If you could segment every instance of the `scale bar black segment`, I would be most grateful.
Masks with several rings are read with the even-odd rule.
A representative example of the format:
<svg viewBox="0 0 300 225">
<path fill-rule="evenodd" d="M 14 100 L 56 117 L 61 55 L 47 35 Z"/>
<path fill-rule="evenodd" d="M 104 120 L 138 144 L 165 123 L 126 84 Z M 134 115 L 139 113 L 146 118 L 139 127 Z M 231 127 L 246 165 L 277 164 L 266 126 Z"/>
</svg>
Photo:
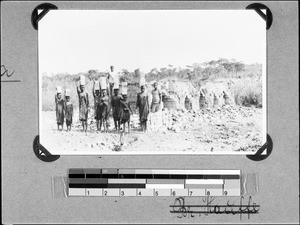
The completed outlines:
<svg viewBox="0 0 300 225">
<path fill-rule="evenodd" d="M 222 179 L 221 175 L 203 175 L 203 179 Z"/>
<path fill-rule="evenodd" d="M 69 178 L 85 178 L 85 174 L 69 174 Z"/>
<path fill-rule="evenodd" d="M 200 174 L 188 174 L 187 177 L 187 179 L 204 179 L 204 175 Z"/>
<path fill-rule="evenodd" d="M 102 174 L 102 178 L 111 178 L 109 179 L 115 178 L 119 178 L 119 175 L 117 174 Z"/>
<path fill-rule="evenodd" d="M 169 179 L 170 177 L 170 175 L 168 174 L 153 174 L 153 178 L 156 179 Z"/>
<path fill-rule="evenodd" d="M 238 175 L 221 175 L 222 179 L 240 179 L 240 176 Z"/>
<path fill-rule="evenodd" d="M 81 184 L 90 183 L 106 184 L 108 183 L 108 179 L 103 178 L 97 179 L 99 178 L 69 178 L 69 184 L 72 183 L 83 183 Z"/>
<path fill-rule="evenodd" d="M 132 179 L 136 178 L 136 175 L 134 174 L 119 174 L 119 178 L 122 179 L 128 178 Z"/>
<path fill-rule="evenodd" d="M 187 179 L 188 175 L 186 174 L 171 174 L 169 175 L 170 177 L 168 178 L 173 179 Z"/>
<path fill-rule="evenodd" d="M 130 183 L 122 184 L 106 183 L 69 183 L 69 188 L 146 188 L 146 185 L 144 184 L 128 184 Z"/>
<path fill-rule="evenodd" d="M 153 179 L 153 174 L 136 174 L 136 176 L 135 174 L 136 178 L 143 179 Z"/>
</svg>

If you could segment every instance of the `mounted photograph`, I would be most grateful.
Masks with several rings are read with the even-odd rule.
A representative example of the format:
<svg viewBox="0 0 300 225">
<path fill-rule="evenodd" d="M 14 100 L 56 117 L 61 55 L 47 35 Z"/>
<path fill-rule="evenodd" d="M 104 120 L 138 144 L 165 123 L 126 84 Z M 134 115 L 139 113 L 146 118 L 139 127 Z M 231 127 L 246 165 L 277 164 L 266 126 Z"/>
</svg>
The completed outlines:
<svg viewBox="0 0 300 225">
<path fill-rule="evenodd" d="M 39 104 L 39 133 L 40 143 L 53 155 L 150 155 L 162 154 L 249 155 L 254 154 L 266 141 L 267 130 L 266 73 L 266 22 L 253 10 L 51 10 L 39 21 L 38 38 Z"/>
</svg>

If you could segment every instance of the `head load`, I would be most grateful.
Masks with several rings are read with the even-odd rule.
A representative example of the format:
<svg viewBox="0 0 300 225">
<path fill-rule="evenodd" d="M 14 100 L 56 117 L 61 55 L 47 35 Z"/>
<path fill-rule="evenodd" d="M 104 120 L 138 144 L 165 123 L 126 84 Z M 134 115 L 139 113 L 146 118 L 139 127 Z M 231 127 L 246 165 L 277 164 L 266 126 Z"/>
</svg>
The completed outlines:
<svg viewBox="0 0 300 225">
<path fill-rule="evenodd" d="M 101 89 L 106 89 L 107 88 L 106 77 L 100 77 L 100 85 Z"/>
<path fill-rule="evenodd" d="M 95 81 L 95 91 L 99 91 L 100 90 L 100 86 L 99 81 Z"/>
<path fill-rule="evenodd" d="M 61 95 L 62 91 L 62 87 L 60 86 L 56 86 L 56 91 L 58 95 L 60 93 Z"/>
<path fill-rule="evenodd" d="M 128 90 L 127 82 L 121 82 L 120 93 L 123 95 L 127 95 L 127 88 Z"/>
<path fill-rule="evenodd" d="M 118 78 L 114 80 L 114 84 L 113 89 L 119 89 L 120 88 L 119 85 L 120 87 L 119 78 Z"/>
<path fill-rule="evenodd" d="M 80 75 L 80 85 L 85 85 L 85 76 L 84 75 Z"/>
<path fill-rule="evenodd" d="M 70 97 L 70 89 L 65 89 L 65 95 L 66 97 Z"/>
</svg>

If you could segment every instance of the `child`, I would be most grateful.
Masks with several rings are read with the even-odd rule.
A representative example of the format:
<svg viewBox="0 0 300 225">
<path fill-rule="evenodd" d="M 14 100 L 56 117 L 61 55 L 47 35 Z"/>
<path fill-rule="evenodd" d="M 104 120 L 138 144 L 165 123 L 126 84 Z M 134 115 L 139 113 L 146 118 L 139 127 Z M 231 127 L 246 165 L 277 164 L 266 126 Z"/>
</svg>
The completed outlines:
<svg viewBox="0 0 300 225">
<path fill-rule="evenodd" d="M 112 97 L 112 103 L 113 117 L 115 128 L 117 131 L 118 133 L 120 129 L 120 96 L 118 95 L 119 93 L 119 87 L 115 86 L 114 89 L 114 95 Z"/>
<path fill-rule="evenodd" d="M 120 100 L 120 124 L 123 124 L 123 132 L 125 132 L 125 125 L 127 122 L 128 126 L 128 133 L 130 133 L 130 115 L 132 112 L 130 106 L 127 101 L 127 92 L 126 90 L 124 94 L 124 91 L 122 94 L 122 98 Z"/>
<path fill-rule="evenodd" d="M 152 95 L 151 112 L 153 113 L 157 112 L 160 108 L 161 102 L 161 94 L 159 90 L 158 89 L 158 83 L 156 82 L 153 84 L 154 90 L 152 90 Z"/>
<path fill-rule="evenodd" d="M 101 98 L 100 87 L 99 82 L 95 82 L 94 80 L 93 84 L 93 88 L 94 104 L 94 111 L 96 123 L 97 131 L 100 131 L 100 118 L 101 120 L 100 111 Z"/>
<path fill-rule="evenodd" d="M 57 89 L 57 94 L 55 96 L 56 112 L 57 129 L 60 130 L 62 130 L 63 129 L 64 117 L 64 101 L 62 97 L 62 90 L 60 86 L 58 86 Z M 60 128 L 61 125 L 61 129 Z"/>
<path fill-rule="evenodd" d="M 136 107 L 139 108 L 139 116 L 142 129 L 142 131 L 146 131 L 147 129 L 147 122 L 149 111 L 149 103 L 147 94 L 145 92 L 145 88 L 143 84 L 141 87 L 141 91 L 137 96 L 137 100 Z"/>
<path fill-rule="evenodd" d="M 107 84 L 107 78 L 105 77 L 100 77 L 100 91 L 101 95 L 100 100 L 100 106 L 99 110 L 100 110 L 99 114 L 100 124 L 100 131 L 103 123 L 105 133 L 107 130 L 107 122 L 109 111 L 109 105 L 110 101 L 108 96 L 109 88 Z"/>
<path fill-rule="evenodd" d="M 110 70 L 107 74 L 107 81 L 106 81 L 108 85 L 108 89 L 107 92 L 109 93 L 107 93 L 109 97 L 112 97 L 113 95 L 113 89 L 115 81 L 119 78 L 117 78 L 117 74 L 114 70 L 114 66 L 110 66 Z"/>
<path fill-rule="evenodd" d="M 73 114 L 73 105 L 70 101 L 70 91 L 71 90 L 67 89 L 65 91 L 65 113 L 66 121 L 67 131 L 71 131 L 72 120 Z"/>
<path fill-rule="evenodd" d="M 79 101 L 79 119 L 82 123 L 83 129 L 83 131 L 87 132 L 87 126 L 88 112 L 89 102 L 88 93 L 85 92 L 84 76 L 83 78 L 81 75 L 79 86 L 77 83 L 77 90 Z"/>
<path fill-rule="evenodd" d="M 100 106 L 100 131 L 103 123 L 104 131 L 105 133 L 107 130 L 107 121 L 109 112 L 108 109 L 109 99 L 107 95 L 107 91 L 106 89 L 102 89 L 101 91 Z"/>
</svg>

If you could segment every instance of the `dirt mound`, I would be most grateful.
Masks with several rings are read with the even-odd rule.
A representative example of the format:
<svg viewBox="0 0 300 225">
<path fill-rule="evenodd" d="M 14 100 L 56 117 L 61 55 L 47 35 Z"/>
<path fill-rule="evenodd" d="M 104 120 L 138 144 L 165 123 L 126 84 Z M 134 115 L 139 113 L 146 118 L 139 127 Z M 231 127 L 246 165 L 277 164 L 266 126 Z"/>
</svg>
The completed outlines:
<svg viewBox="0 0 300 225">
<path fill-rule="evenodd" d="M 135 151 L 140 152 L 148 151 L 149 152 L 207 152 L 234 152 L 232 151 L 247 152 L 256 151 L 262 144 L 262 108 L 226 105 L 221 107 L 217 107 L 200 110 L 187 110 L 183 109 L 169 110 L 164 110 L 158 113 L 149 114 L 149 130 L 145 133 L 140 131 L 139 119 L 137 114 L 132 114 L 131 127 L 131 134 L 126 133 L 123 136 L 114 131 L 113 119 L 109 118 L 109 128 L 107 133 L 97 132 L 95 123 L 92 112 L 90 112 L 88 122 L 88 129 L 87 133 L 83 132 L 80 121 L 78 121 L 78 112 L 76 111 L 73 119 L 74 123 L 71 132 L 61 131 L 57 131 L 55 119 L 55 112 L 43 112 L 42 121 L 43 124 L 41 134 L 43 137 L 43 143 L 47 143 L 49 148 L 55 150 L 61 149 L 66 152 L 71 153 L 75 153 L 79 151 L 91 154 L 116 151 L 129 152 Z"/>
</svg>

